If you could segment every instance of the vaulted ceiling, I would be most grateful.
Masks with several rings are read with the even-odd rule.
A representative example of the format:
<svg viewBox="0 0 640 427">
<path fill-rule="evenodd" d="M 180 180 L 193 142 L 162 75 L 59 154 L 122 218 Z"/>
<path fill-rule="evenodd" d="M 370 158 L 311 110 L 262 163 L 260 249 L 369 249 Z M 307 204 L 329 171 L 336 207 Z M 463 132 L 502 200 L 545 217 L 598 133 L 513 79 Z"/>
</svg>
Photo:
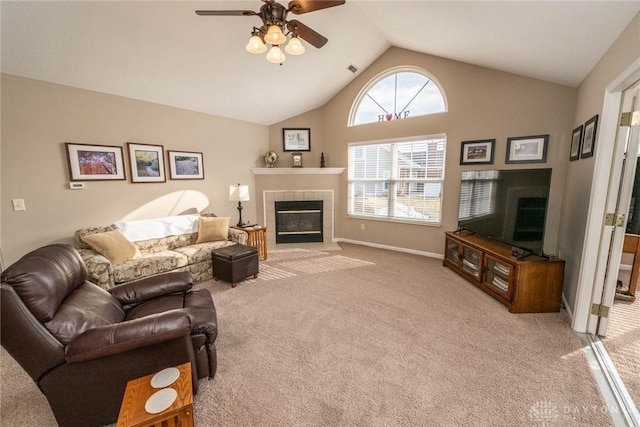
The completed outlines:
<svg viewBox="0 0 640 427">
<path fill-rule="evenodd" d="M 6 73 L 263 124 L 271 124 L 323 105 L 358 75 L 347 70 L 349 64 L 363 70 L 390 47 L 395 46 L 570 86 L 578 86 L 640 9 L 640 1 L 387 1 L 349 0 L 344 5 L 294 17 L 328 38 L 329 42 L 321 50 L 306 44 L 306 54 L 297 57 L 289 56 L 283 65 L 268 63 L 263 55 L 248 54 L 244 49 L 253 26 L 261 26 L 260 19 L 254 16 L 198 16 L 193 12 L 198 9 L 227 9 L 260 10 L 261 1 L 131 1 L 1 1 L 1 70 Z"/>
</svg>

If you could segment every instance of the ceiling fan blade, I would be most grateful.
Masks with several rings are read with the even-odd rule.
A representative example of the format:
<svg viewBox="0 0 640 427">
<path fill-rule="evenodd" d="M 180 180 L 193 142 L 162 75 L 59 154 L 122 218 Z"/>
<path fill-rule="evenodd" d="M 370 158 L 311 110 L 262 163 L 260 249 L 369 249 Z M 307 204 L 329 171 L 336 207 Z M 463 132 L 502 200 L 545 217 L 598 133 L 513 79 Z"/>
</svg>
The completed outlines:
<svg viewBox="0 0 640 427">
<path fill-rule="evenodd" d="M 291 0 L 288 5 L 288 11 L 289 11 L 295 14 L 301 14 L 306 13 L 337 6 L 345 4 L 345 0 Z"/>
<path fill-rule="evenodd" d="M 323 36 L 310 28 L 304 24 L 296 20 L 292 20 L 287 22 L 287 28 L 293 32 L 297 32 L 298 36 L 317 48 L 323 47 L 329 40 Z"/>
<path fill-rule="evenodd" d="M 253 11 L 243 10 L 196 10 L 195 13 L 201 16 L 250 16 L 257 15 L 257 13 Z"/>
</svg>

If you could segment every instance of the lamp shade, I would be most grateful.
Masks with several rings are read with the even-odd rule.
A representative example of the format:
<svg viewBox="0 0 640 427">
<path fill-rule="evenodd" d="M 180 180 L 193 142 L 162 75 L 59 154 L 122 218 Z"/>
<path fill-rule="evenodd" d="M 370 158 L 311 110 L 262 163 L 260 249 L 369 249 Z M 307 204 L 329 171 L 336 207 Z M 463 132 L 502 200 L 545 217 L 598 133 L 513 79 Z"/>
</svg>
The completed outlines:
<svg viewBox="0 0 640 427">
<path fill-rule="evenodd" d="M 249 192 L 249 187 L 246 185 L 242 185 L 239 184 L 235 185 L 230 185 L 229 190 L 229 201 L 250 201 Z"/>
<path fill-rule="evenodd" d="M 269 62 L 278 64 L 283 63 L 286 59 L 286 57 L 282 52 L 278 45 L 271 47 L 271 48 L 267 54 L 266 58 Z"/>
<path fill-rule="evenodd" d="M 290 40 L 285 47 L 285 51 L 289 54 L 294 55 L 299 55 L 304 53 L 305 52 L 305 48 L 298 37 L 293 36 Z"/>
<path fill-rule="evenodd" d="M 246 50 L 251 53 L 262 53 L 266 51 L 267 49 L 266 45 L 263 42 L 261 38 L 257 35 L 252 35 L 247 45 L 246 46 Z"/>
<path fill-rule="evenodd" d="M 271 25 L 268 29 L 267 33 L 264 38 L 266 42 L 272 45 L 279 45 L 285 42 L 286 38 L 281 29 L 278 25 Z"/>
</svg>

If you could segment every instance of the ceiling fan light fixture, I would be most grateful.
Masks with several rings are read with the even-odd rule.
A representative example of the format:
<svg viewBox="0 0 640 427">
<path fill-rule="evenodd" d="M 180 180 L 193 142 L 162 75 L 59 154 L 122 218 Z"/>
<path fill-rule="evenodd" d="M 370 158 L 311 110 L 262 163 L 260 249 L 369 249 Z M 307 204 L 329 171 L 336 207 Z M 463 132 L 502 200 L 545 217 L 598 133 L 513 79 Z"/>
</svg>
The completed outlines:
<svg viewBox="0 0 640 427">
<path fill-rule="evenodd" d="M 286 57 L 281 50 L 278 45 L 274 45 L 269 51 L 266 57 L 269 62 L 279 64 L 283 63 L 286 59 Z"/>
<path fill-rule="evenodd" d="M 251 53 L 262 53 L 266 51 L 267 47 L 259 36 L 255 34 L 253 34 L 250 38 L 248 43 L 246 46 L 246 50 Z"/>
<path fill-rule="evenodd" d="M 305 48 L 298 37 L 294 36 L 292 36 L 290 40 L 285 47 L 285 51 L 289 54 L 294 55 L 300 55 L 304 53 L 305 52 Z"/>
<path fill-rule="evenodd" d="M 280 27 L 280 26 L 274 24 L 269 26 L 267 33 L 265 36 L 265 42 L 266 42 L 272 45 L 278 45 L 282 44 L 287 40 Z"/>
</svg>

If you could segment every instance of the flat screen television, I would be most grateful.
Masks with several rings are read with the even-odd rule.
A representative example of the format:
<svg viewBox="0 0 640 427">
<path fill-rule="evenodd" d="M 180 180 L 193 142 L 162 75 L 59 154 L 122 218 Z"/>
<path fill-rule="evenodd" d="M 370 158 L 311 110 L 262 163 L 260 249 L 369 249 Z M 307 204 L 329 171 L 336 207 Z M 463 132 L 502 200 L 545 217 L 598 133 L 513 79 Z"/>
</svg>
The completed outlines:
<svg viewBox="0 0 640 427">
<path fill-rule="evenodd" d="M 473 232 L 489 238 L 497 240 L 531 253 L 543 256 L 544 235 L 551 179 L 551 168 L 534 169 L 480 170 L 462 172 L 458 219 L 458 229 Z"/>
</svg>

